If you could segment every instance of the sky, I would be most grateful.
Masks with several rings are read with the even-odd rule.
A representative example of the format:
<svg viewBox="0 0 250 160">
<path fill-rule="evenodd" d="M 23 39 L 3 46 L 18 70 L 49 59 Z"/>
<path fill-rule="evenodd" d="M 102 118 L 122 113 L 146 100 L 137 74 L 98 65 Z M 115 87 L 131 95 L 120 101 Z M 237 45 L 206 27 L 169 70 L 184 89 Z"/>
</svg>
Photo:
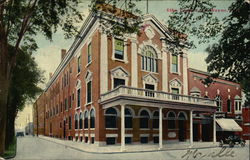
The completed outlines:
<svg viewBox="0 0 250 160">
<path fill-rule="evenodd" d="M 39 48 L 34 55 L 36 61 L 41 69 L 45 71 L 45 76 L 47 82 L 49 78 L 49 73 L 53 73 L 55 71 L 61 60 L 61 49 L 69 49 L 73 42 L 74 38 L 70 39 L 64 39 L 63 31 L 59 29 L 53 36 L 53 41 L 50 41 L 44 38 L 43 35 L 39 34 L 35 37 Z M 178 4 L 176 0 L 149 0 L 149 13 L 152 14 L 162 22 L 167 22 L 168 18 L 171 13 L 170 10 L 173 9 L 179 9 Z M 210 44 L 201 44 L 203 45 L 198 45 L 196 49 L 189 50 L 188 53 L 189 63 L 189 67 L 194 68 L 201 70 L 206 71 L 206 66 L 205 59 L 207 56 L 205 50 Z M 31 105 L 28 105 L 24 111 L 19 114 L 19 119 L 18 123 L 24 124 L 26 123 L 28 114 L 32 114 Z M 214 4 L 216 5 L 215 9 L 223 9 L 227 10 L 229 5 L 233 2 L 230 0 L 213 0 Z M 89 0 L 83 0 L 79 7 L 80 11 L 84 14 L 84 18 L 88 17 L 89 10 L 88 6 L 90 2 Z M 146 0 L 140 0 L 142 1 L 137 3 L 137 7 L 144 13 L 146 13 Z M 220 18 L 222 18 L 230 13 L 227 12 L 219 12 L 214 14 Z M 82 23 L 76 25 L 80 27 L 84 21 L 83 19 Z M 44 83 L 41 87 L 45 87 Z"/>
</svg>

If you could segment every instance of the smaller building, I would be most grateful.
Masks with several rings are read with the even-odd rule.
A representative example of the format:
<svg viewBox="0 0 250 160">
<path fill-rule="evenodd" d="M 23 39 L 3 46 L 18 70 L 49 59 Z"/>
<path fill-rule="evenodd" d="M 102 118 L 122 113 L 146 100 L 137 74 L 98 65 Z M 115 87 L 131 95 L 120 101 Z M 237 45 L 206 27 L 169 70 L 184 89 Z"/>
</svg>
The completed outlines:
<svg viewBox="0 0 250 160">
<path fill-rule="evenodd" d="M 43 94 L 41 94 L 37 100 L 33 105 L 33 116 L 34 130 L 34 134 L 38 136 L 39 135 L 45 135 L 45 106 L 44 108 L 45 95 Z"/>
</svg>

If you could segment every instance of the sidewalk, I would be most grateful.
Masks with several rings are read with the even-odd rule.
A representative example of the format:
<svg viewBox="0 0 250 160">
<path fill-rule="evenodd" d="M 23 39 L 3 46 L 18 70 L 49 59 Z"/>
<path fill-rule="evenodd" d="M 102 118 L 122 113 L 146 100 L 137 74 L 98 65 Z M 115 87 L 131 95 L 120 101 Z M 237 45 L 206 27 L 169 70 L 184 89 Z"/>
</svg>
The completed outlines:
<svg viewBox="0 0 250 160">
<path fill-rule="evenodd" d="M 148 152 L 161 151 L 176 150 L 182 150 L 190 148 L 190 143 L 186 142 L 164 144 L 162 149 L 160 150 L 159 149 L 159 145 L 155 144 L 134 144 L 126 145 L 125 147 L 125 151 L 121 152 L 121 147 L 118 143 L 118 145 L 114 145 L 102 146 L 99 147 L 93 144 L 87 144 L 82 142 L 78 142 L 65 140 L 58 139 L 44 136 L 39 136 L 38 138 L 48 141 L 58 144 L 80 151 L 88 153 L 110 154 L 120 153 L 129 153 Z M 191 148 L 194 149 L 211 148 L 218 147 L 218 142 L 214 144 L 212 143 L 214 142 L 194 142 Z"/>
</svg>

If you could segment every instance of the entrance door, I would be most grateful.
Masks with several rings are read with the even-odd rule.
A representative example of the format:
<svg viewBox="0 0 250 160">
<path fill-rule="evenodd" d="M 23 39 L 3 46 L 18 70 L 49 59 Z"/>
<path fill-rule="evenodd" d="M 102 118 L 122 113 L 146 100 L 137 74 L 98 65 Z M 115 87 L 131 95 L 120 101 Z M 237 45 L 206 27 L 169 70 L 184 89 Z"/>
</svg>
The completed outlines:
<svg viewBox="0 0 250 160">
<path fill-rule="evenodd" d="M 186 129 L 185 124 L 185 120 L 181 120 L 177 121 L 179 122 L 179 141 L 185 141 L 186 135 Z"/>
<path fill-rule="evenodd" d="M 65 140 L 66 138 L 66 121 L 64 119 L 63 132 L 63 136 Z"/>
<path fill-rule="evenodd" d="M 199 141 L 198 135 L 199 131 L 198 123 L 193 123 L 193 141 Z"/>
</svg>

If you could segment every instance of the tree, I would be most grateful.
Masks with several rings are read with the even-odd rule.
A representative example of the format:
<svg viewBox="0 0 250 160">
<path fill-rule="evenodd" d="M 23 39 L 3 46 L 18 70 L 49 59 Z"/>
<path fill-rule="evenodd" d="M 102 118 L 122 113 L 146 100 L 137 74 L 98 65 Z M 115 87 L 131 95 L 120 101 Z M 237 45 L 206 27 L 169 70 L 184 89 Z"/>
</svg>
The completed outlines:
<svg viewBox="0 0 250 160">
<path fill-rule="evenodd" d="M 68 38 L 77 33 L 77 28 L 73 24 L 82 20 L 82 16 L 77 9 L 78 0 L 0 0 L 0 127 L 0 155 L 4 153 L 5 147 L 6 115 L 7 115 L 7 99 L 12 71 L 16 63 L 17 54 L 20 47 L 27 47 L 28 50 L 35 50 L 37 47 L 34 37 L 38 32 L 43 34 L 47 39 L 52 40 L 52 35 L 60 26 L 65 32 L 65 37 Z M 9 45 L 14 46 L 14 52 L 9 52 L 8 47 Z"/>
<path fill-rule="evenodd" d="M 38 68 L 37 64 L 31 54 L 27 52 L 23 49 L 18 51 L 21 52 L 17 55 L 16 64 L 14 68 L 13 69 L 13 75 L 11 78 L 8 100 L 7 107 L 8 105 L 7 114 L 7 119 L 6 134 L 6 138 L 5 143 L 7 148 L 12 142 L 13 138 L 15 134 L 15 120 L 17 115 L 19 111 L 22 111 L 26 102 L 31 100 L 35 98 L 37 94 L 41 92 L 43 90 L 37 86 L 39 83 L 43 83 L 43 72 Z"/>
<path fill-rule="evenodd" d="M 250 21 L 249 23 L 250 15 L 250 3 L 245 0 L 238 0 L 230 5 L 228 11 L 230 12 L 229 16 L 222 19 L 221 20 L 215 16 L 213 16 L 213 12 L 215 7 L 211 0 L 179 0 L 180 12 L 174 12 L 171 16 L 169 21 L 169 27 L 184 33 L 192 37 L 196 37 L 199 39 L 199 43 L 205 43 L 210 42 L 211 39 L 218 40 L 218 42 L 208 47 L 206 50 L 209 54 L 206 60 L 208 67 L 208 71 L 212 73 L 211 77 L 208 77 L 207 81 L 211 82 L 211 78 L 215 78 L 222 76 L 228 79 L 242 84 L 242 87 L 247 96 L 247 103 L 249 103 L 250 97 L 250 90 L 248 86 L 250 82 Z M 192 40 L 190 43 L 192 44 Z"/>
<path fill-rule="evenodd" d="M 242 0 L 238 0 L 230 6 L 229 10 L 231 11 L 230 15 L 223 21 L 227 24 L 222 32 L 222 36 L 218 42 L 207 48 L 207 51 L 209 54 L 206 60 L 208 64 L 208 71 L 212 72 L 216 76 L 223 76 L 230 80 L 241 83 L 244 91 L 248 98 L 246 104 L 249 103 L 249 94 L 250 90 L 249 86 L 250 82 L 250 20 L 249 22 L 250 16 L 250 3 L 246 2 Z"/>
</svg>

